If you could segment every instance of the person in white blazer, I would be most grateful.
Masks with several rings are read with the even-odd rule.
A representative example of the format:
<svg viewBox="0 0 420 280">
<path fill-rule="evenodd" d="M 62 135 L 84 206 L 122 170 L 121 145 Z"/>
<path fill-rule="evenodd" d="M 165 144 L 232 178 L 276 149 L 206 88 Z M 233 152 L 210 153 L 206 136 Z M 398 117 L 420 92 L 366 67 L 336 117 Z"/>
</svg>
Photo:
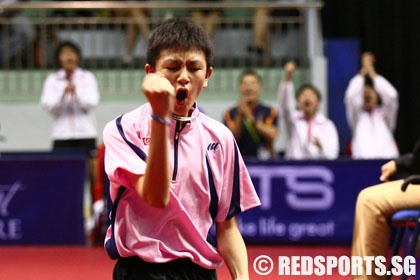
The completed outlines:
<svg viewBox="0 0 420 280">
<path fill-rule="evenodd" d="M 290 61 L 285 64 L 285 76 L 283 81 L 279 83 L 278 92 L 278 97 L 279 111 L 285 125 L 288 136 L 285 158 L 295 160 L 320 159 L 336 159 L 339 154 L 339 139 L 336 127 L 332 120 L 331 120 L 319 111 L 319 107 L 321 100 L 321 94 L 312 84 L 303 84 L 296 92 L 292 81 L 292 77 L 296 67 L 296 62 Z"/>
<path fill-rule="evenodd" d="M 364 52 L 361 57 L 361 67 L 360 72 L 351 79 L 346 90 L 344 100 L 346 111 L 347 120 L 352 131 L 351 148 L 351 156 L 355 159 L 391 159 L 399 156 L 399 150 L 393 135 L 395 129 L 399 104 L 398 99 L 398 93 L 394 86 L 387 80 L 376 72 L 375 65 L 375 56 L 370 52 Z"/>
</svg>

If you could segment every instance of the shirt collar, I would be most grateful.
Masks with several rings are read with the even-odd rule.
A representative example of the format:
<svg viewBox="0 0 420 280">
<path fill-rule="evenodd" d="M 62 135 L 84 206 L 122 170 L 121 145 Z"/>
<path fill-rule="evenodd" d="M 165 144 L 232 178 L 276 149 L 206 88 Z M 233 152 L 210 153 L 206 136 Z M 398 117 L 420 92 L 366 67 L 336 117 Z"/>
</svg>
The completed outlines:
<svg viewBox="0 0 420 280">
<path fill-rule="evenodd" d="M 65 80 L 66 78 L 66 73 L 64 69 L 60 69 L 59 71 L 58 69 L 57 75 L 60 80 Z M 79 67 L 75 69 L 72 76 L 75 77 L 79 76 L 81 72 L 81 70 Z"/>
</svg>

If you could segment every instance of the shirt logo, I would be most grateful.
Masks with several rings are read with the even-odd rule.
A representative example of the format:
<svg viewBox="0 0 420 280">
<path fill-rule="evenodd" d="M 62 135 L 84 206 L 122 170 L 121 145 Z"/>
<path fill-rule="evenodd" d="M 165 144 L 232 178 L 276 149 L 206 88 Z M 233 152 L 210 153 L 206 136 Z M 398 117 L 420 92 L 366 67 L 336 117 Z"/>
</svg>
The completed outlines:
<svg viewBox="0 0 420 280">
<path fill-rule="evenodd" d="M 145 146 L 149 145 L 150 141 L 150 138 L 142 138 L 143 142 L 143 143 Z"/>
<path fill-rule="evenodd" d="M 207 148 L 208 151 L 215 150 L 216 150 L 219 144 L 220 143 L 210 143 Z"/>
</svg>

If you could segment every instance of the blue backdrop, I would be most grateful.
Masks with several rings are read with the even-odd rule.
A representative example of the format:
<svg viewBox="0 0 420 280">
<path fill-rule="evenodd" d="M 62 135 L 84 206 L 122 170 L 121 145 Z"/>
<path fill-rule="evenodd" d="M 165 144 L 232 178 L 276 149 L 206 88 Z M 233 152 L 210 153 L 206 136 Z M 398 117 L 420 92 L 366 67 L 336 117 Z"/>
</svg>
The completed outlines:
<svg viewBox="0 0 420 280">
<path fill-rule="evenodd" d="M 2 154 L 0 161 L 0 244 L 85 244 L 83 216 L 83 193 L 85 177 L 85 158 L 81 155 L 40 153 L 26 154 Z"/>
<path fill-rule="evenodd" d="M 354 209 L 357 196 L 360 190 L 368 186 L 379 183 L 380 167 L 386 161 L 376 160 L 359 161 L 343 159 L 334 161 L 284 161 L 262 162 L 248 162 L 247 165 L 253 181 L 262 203 L 261 207 L 242 213 L 238 218 L 240 229 L 246 241 L 255 243 L 288 244 L 351 244 L 354 216 Z"/>
<path fill-rule="evenodd" d="M 346 155 L 349 151 L 349 147 L 351 136 L 351 132 L 346 119 L 344 101 L 345 91 L 351 78 L 360 70 L 360 44 L 357 39 L 349 38 L 342 38 L 338 39 L 325 39 L 325 52 L 328 62 L 328 115 L 334 122 L 337 128 L 339 136 L 341 153 Z"/>
</svg>

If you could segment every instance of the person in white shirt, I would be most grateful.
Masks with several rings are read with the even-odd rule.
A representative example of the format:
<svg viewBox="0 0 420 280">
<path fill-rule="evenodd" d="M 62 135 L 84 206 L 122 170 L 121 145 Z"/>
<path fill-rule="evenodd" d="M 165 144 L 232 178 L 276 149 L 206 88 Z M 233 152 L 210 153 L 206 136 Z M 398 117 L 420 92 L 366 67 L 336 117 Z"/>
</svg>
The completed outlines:
<svg viewBox="0 0 420 280">
<path fill-rule="evenodd" d="M 92 72 L 79 67 L 80 55 L 80 49 L 73 42 L 62 42 L 57 49 L 56 56 L 60 69 L 56 72 L 49 75 L 43 85 L 41 100 L 42 107 L 50 113 L 54 120 L 52 131 L 53 149 L 66 148 L 83 148 L 87 156 L 92 156 L 92 152 L 97 148 L 95 143 L 97 135 L 96 120 L 93 110 L 98 104 L 99 100 L 99 92 L 96 78 Z"/>
<path fill-rule="evenodd" d="M 78 46 L 73 43 L 68 41 L 64 41 L 58 45 L 56 52 L 56 58 L 59 70 L 49 75 L 44 82 L 41 97 L 41 106 L 53 117 L 52 138 L 54 151 L 73 151 L 78 150 L 85 154 L 88 165 L 88 176 L 91 188 L 95 185 L 96 152 L 97 150 L 96 143 L 97 134 L 96 119 L 93 110 L 98 104 L 100 98 L 97 81 L 93 73 L 79 67 L 81 56 L 81 52 Z"/>
<path fill-rule="evenodd" d="M 297 101 L 297 105 L 295 98 L 295 89 L 292 81 L 292 77 L 296 67 L 295 61 L 288 61 L 285 66 L 285 79 L 279 84 L 278 91 L 278 95 L 279 111 L 284 120 L 288 136 L 288 141 L 285 156 L 286 159 L 300 160 L 311 159 L 336 159 L 339 154 L 339 142 L 338 133 L 335 124 L 318 110 L 321 100 L 321 96 L 318 90 L 313 86 L 309 84 L 305 84 L 300 87 L 296 93 Z"/>
<path fill-rule="evenodd" d="M 344 103 L 345 103 L 347 119 L 352 131 L 351 148 L 351 156 L 355 159 L 385 159 L 394 158 L 399 156 L 398 148 L 393 135 L 395 129 L 398 110 L 399 105 L 398 100 L 398 93 L 394 86 L 382 76 L 378 74 L 375 69 L 375 56 L 370 52 L 364 52 L 361 58 L 361 71 L 351 79 L 345 93 Z"/>
</svg>

